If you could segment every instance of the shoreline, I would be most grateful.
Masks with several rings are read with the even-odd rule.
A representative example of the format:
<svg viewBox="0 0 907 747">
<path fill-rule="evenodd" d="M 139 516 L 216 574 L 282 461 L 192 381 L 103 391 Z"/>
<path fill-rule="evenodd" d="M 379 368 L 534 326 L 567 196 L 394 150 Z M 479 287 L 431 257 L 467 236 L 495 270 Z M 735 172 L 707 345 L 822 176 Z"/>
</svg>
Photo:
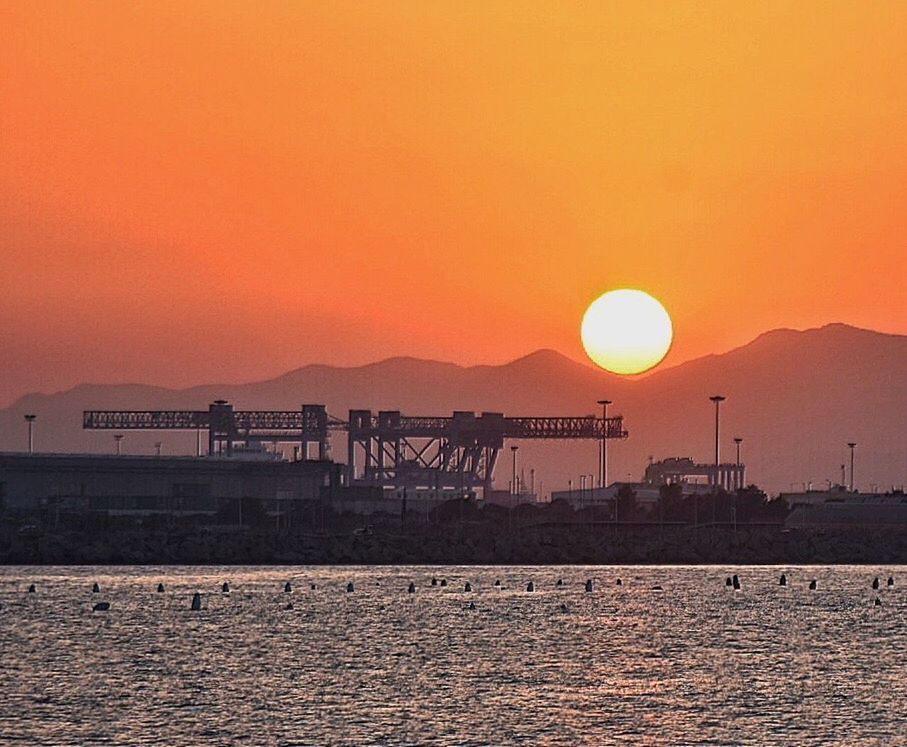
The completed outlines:
<svg viewBox="0 0 907 747">
<path fill-rule="evenodd" d="M 115 528 L 87 531 L 45 531 L 29 536 L 0 532 L 0 566 L 78 565 L 123 566 L 164 565 L 310 565 L 314 566 L 449 565 L 475 566 L 490 565 L 816 565 L 907 564 L 907 533 L 901 527 L 868 527 L 783 530 L 776 527 L 738 527 L 736 534 L 724 527 L 693 528 L 688 526 L 657 528 L 618 525 L 612 528 L 567 526 L 524 527 L 507 532 L 478 527 L 440 525 L 405 533 L 374 527 L 369 535 L 343 531 L 326 533 L 265 531 L 260 528 L 224 531 L 210 528 L 183 528 L 171 531 Z"/>
</svg>

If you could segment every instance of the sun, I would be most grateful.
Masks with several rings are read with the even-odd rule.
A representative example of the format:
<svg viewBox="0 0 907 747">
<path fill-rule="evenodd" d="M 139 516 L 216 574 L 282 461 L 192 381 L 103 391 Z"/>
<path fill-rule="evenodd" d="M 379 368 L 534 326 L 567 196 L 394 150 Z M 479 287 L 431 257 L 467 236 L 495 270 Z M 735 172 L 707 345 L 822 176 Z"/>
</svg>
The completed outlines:
<svg viewBox="0 0 907 747">
<path fill-rule="evenodd" d="M 673 339 L 673 329 L 670 317 L 662 304 L 656 299 L 644 291 L 632 289 L 619 289 L 607 292 L 591 303 L 584 315 L 581 327 L 581 337 L 586 353 L 600 367 L 617 374 L 636 374 L 644 372 L 661 362 L 669 350 Z"/>
</svg>

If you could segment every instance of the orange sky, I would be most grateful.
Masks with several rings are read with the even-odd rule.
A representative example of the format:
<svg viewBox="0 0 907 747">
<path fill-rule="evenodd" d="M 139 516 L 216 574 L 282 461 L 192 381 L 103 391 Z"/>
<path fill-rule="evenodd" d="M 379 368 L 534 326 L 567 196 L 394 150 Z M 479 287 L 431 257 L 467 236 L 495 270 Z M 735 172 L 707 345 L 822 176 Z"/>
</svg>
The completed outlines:
<svg viewBox="0 0 907 747">
<path fill-rule="evenodd" d="M 578 331 L 583 310 L 596 295 L 612 287 L 641 287 L 661 299 L 674 319 L 676 339 L 666 365 L 741 344 L 768 328 L 842 322 L 907 334 L 907 3 L 600 4 L 360 3 L 3 3 L 0 7 L 0 405 L 29 390 L 52 390 L 84 381 L 141 381 L 171 385 L 265 377 L 308 362 L 351 364 L 404 353 L 469 363 L 504 361 L 543 346 L 583 359 Z"/>
</svg>

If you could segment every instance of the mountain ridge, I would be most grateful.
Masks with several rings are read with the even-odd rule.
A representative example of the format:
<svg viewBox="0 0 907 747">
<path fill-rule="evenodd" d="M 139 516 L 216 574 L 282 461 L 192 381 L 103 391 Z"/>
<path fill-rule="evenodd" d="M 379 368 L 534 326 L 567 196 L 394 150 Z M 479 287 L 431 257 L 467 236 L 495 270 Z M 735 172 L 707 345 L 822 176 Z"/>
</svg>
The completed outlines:
<svg viewBox="0 0 907 747">
<path fill-rule="evenodd" d="M 722 447 L 728 455 L 733 436 L 743 437 L 742 454 L 753 481 L 776 492 L 794 482 L 838 480 L 846 442 L 859 442 L 857 483 L 907 484 L 907 444 L 902 414 L 907 411 L 907 336 L 881 333 L 839 323 L 804 330 L 774 329 L 731 351 L 701 357 L 642 377 L 627 378 L 607 374 L 550 349 L 542 349 L 501 365 L 467 365 L 397 356 L 361 366 L 307 365 L 273 378 L 242 384 L 202 384 L 177 390 L 145 384 L 82 384 L 57 393 L 25 395 L 0 413 L 0 449 L 21 449 L 24 445 L 24 413 L 37 413 L 36 440 L 39 451 L 111 451 L 111 433 L 81 431 L 82 409 L 205 409 L 213 399 L 230 399 L 238 409 L 296 409 L 304 403 L 324 403 L 332 414 L 345 419 L 348 408 L 391 409 L 415 415 L 446 415 L 454 410 L 495 411 L 517 416 L 583 415 L 601 412 L 596 400 L 606 397 L 614 402 L 609 413 L 624 415 L 630 439 L 613 445 L 611 479 L 638 479 L 648 457 L 688 455 L 702 462 L 714 459 L 714 410 L 707 397 L 718 392 L 729 398 L 722 406 Z M 584 474 L 598 474 L 597 444 L 588 442 L 551 443 L 521 442 L 520 461 L 548 486 L 560 487 Z M 164 440 L 166 453 L 195 453 L 195 434 L 129 432 L 123 446 L 132 453 L 152 453 L 155 441 Z"/>
</svg>

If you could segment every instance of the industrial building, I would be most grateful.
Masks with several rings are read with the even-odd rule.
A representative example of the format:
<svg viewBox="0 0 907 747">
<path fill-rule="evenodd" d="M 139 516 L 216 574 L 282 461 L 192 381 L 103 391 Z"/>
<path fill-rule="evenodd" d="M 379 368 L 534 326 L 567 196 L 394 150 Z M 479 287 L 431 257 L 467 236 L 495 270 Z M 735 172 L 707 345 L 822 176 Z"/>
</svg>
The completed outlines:
<svg viewBox="0 0 907 747">
<path fill-rule="evenodd" d="M 643 480 L 645 484 L 658 486 L 677 483 L 694 484 L 703 479 L 708 486 L 716 486 L 727 491 L 742 489 L 745 485 L 745 465 L 732 463 L 710 464 L 699 464 L 689 457 L 671 457 L 649 464 L 646 468 Z"/>
<path fill-rule="evenodd" d="M 288 462 L 276 460 L 114 455 L 1 453 L 0 458 L 0 501 L 5 509 L 27 511 L 44 509 L 140 516 L 159 513 L 181 516 L 196 514 L 213 515 L 226 503 L 238 499 L 258 499 L 269 514 L 281 514 L 291 502 L 330 499 L 340 488 L 341 466 L 330 461 L 316 460 Z"/>
<path fill-rule="evenodd" d="M 810 490 L 803 492 L 781 493 L 779 497 L 786 501 L 791 510 L 785 522 L 786 528 L 826 528 L 858 526 L 895 526 L 907 528 L 907 495 L 901 489 L 885 493 L 861 493 L 849 490 L 842 486 L 835 486 L 827 490 Z"/>
</svg>

